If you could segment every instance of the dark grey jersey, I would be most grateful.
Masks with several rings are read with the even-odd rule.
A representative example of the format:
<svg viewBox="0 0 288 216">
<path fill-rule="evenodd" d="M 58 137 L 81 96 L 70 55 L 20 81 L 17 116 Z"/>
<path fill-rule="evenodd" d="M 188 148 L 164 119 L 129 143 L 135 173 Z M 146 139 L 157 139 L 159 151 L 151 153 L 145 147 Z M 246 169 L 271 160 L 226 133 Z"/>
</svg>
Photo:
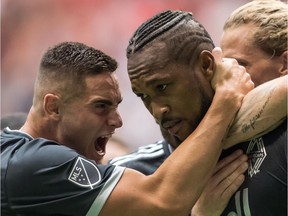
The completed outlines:
<svg viewBox="0 0 288 216">
<path fill-rule="evenodd" d="M 35 139 L 30 136 L 19 131 L 10 130 L 6 128 L 1 134 L 1 215 L 6 216 L 23 215 L 21 216 L 62 215 L 71 215 L 80 216 L 89 215 L 97 216 L 109 196 L 123 174 L 124 168 L 111 165 L 99 165 L 92 161 L 80 155 L 75 151 L 67 147 L 50 140 L 39 138 Z"/>
<path fill-rule="evenodd" d="M 281 125 L 271 132 L 265 135 L 237 145 L 223 152 L 222 157 L 226 156 L 238 149 L 242 149 L 249 157 L 249 168 L 245 175 L 245 181 L 232 198 L 222 215 L 223 216 L 287 216 L 287 121 L 281 124 Z M 150 144 L 139 148 L 138 151 L 128 155 L 118 157 L 110 161 L 110 163 L 128 167 L 139 171 L 147 175 L 152 174 L 163 162 L 171 153 L 171 147 L 166 141 L 162 140 L 154 144 Z"/>
<path fill-rule="evenodd" d="M 238 149 L 242 149 L 248 156 L 249 160 L 249 166 L 248 170 L 245 174 L 245 180 L 228 204 L 222 216 L 240 215 L 245 216 L 287 216 L 287 120 L 277 128 L 271 132 L 261 137 L 256 138 L 244 143 L 235 146 L 223 152 L 222 157 Z"/>
<path fill-rule="evenodd" d="M 162 164 L 167 157 L 171 154 L 172 148 L 165 140 L 161 140 L 156 143 L 147 145 L 145 146 L 139 147 L 138 150 L 130 154 L 122 156 L 117 157 L 109 161 L 110 164 L 123 166 L 137 170 L 146 175 L 149 175 L 155 172 L 158 167 Z"/>
</svg>

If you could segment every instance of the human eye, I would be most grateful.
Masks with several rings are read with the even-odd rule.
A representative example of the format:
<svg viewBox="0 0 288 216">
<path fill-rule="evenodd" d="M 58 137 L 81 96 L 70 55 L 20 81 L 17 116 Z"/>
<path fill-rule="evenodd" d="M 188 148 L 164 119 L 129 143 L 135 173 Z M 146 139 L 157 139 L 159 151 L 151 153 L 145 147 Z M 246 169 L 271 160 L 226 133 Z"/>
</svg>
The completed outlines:
<svg viewBox="0 0 288 216">
<path fill-rule="evenodd" d="M 105 109 L 103 108 L 107 107 L 107 105 L 103 103 L 96 103 L 94 107 L 98 109 Z"/>
<path fill-rule="evenodd" d="M 159 84 L 161 85 L 157 85 L 156 88 L 158 92 L 162 92 L 167 88 L 167 84 Z"/>
<path fill-rule="evenodd" d="M 95 103 L 94 106 L 95 112 L 99 114 L 103 114 L 107 112 L 108 110 L 109 112 L 109 106 L 105 103 Z"/>
<path fill-rule="evenodd" d="M 248 65 L 247 62 L 244 61 L 239 59 L 236 59 L 239 65 L 244 66 L 242 67 L 246 67 Z"/>
<path fill-rule="evenodd" d="M 135 94 L 138 95 L 136 96 L 142 99 L 140 100 L 145 100 L 148 96 L 149 95 L 139 93 Z"/>
</svg>

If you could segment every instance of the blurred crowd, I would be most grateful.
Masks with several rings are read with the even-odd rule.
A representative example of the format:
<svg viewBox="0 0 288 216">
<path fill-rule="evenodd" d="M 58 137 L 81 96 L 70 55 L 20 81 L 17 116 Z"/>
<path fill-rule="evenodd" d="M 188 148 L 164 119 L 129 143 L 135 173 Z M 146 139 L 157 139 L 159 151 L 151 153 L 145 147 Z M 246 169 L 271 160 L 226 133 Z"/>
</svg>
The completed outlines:
<svg viewBox="0 0 288 216">
<path fill-rule="evenodd" d="M 157 12 L 167 9 L 179 9 L 193 12 L 195 16 L 207 29 L 214 41 L 215 45 L 219 45 L 223 25 L 225 20 L 232 11 L 249 0 L 205 0 L 201 1 L 195 0 L 80 0 L 1 0 L 1 103 L 1 115 L 17 112 L 28 112 L 32 102 L 33 85 L 41 55 L 49 47 L 64 41 L 77 41 L 85 43 L 103 51 L 117 60 L 119 64 L 117 74 L 124 100 L 120 105 L 119 110 L 124 122 L 123 127 L 117 130 L 115 135 L 125 142 L 130 148 L 134 149 L 139 146 L 154 142 L 162 138 L 159 128 L 140 100 L 132 92 L 126 69 L 126 58 L 125 53 L 128 42 L 134 31 L 140 24 Z"/>
</svg>

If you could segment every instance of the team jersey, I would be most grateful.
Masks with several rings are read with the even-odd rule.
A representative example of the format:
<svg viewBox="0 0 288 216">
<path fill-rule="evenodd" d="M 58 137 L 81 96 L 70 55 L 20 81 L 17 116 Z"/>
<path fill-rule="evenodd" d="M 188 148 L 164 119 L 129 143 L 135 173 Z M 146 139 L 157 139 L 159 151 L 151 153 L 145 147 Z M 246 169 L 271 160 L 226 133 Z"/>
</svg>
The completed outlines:
<svg viewBox="0 0 288 216">
<path fill-rule="evenodd" d="M 12 216 L 16 215 L 27 216 L 57 215 L 95 216 L 99 213 L 115 186 L 121 177 L 125 168 L 112 165 L 99 165 L 92 161 L 80 155 L 75 151 L 67 147 L 50 140 L 39 138 L 34 139 L 29 135 L 22 132 L 5 128 L 1 135 L 1 215 L 6 216 Z"/>
<path fill-rule="evenodd" d="M 241 215 L 244 216 L 287 216 L 287 121 L 286 121 L 273 131 L 263 136 L 235 146 L 223 152 L 222 157 L 238 149 L 242 149 L 248 155 L 249 161 L 249 166 L 248 170 L 245 174 L 245 181 L 231 199 L 222 215 L 223 216 Z"/>
<path fill-rule="evenodd" d="M 108 162 L 110 163 L 110 164 L 122 166 L 131 168 L 137 170 L 146 175 L 149 175 L 155 172 L 156 170 L 172 152 L 172 146 L 168 144 L 167 140 L 162 140 L 155 143 L 144 146 L 139 147 L 138 150 L 130 154 L 122 156 L 116 157 Z"/>
<path fill-rule="evenodd" d="M 249 156 L 249 166 L 248 170 L 245 174 L 245 181 L 231 199 L 222 216 L 287 216 L 287 120 L 273 131 L 265 135 L 237 145 L 223 152 L 222 157 L 226 156 L 231 153 L 240 148 Z M 139 150 L 131 154 L 125 156 L 121 156 L 111 160 L 110 163 L 119 165 L 135 169 L 147 175 L 152 174 L 163 162 L 171 153 L 171 147 L 164 139 L 154 144 L 150 144 L 139 148 Z"/>
</svg>

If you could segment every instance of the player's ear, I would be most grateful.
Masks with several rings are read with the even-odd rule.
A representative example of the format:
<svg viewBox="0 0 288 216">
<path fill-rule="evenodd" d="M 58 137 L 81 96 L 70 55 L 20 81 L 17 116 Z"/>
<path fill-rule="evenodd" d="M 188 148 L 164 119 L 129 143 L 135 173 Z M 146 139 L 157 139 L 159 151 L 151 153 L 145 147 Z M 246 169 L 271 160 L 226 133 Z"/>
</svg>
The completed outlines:
<svg viewBox="0 0 288 216">
<path fill-rule="evenodd" d="M 203 50 L 200 54 L 199 58 L 201 70 L 205 78 L 209 81 L 211 81 L 213 77 L 214 67 L 214 58 L 212 54 L 212 53 L 207 50 Z"/>
<path fill-rule="evenodd" d="M 60 99 L 58 95 L 53 94 L 49 93 L 44 96 L 43 103 L 43 109 L 46 115 L 47 115 L 55 119 L 59 119 L 60 117 Z"/>
<path fill-rule="evenodd" d="M 287 62 L 288 55 L 288 51 L 284 51 L 281 55 L 280 57 L 282 65 L 281 69 L 280 70 L 281 75 L 283 75 L 283 76 L 288 74 L 288 68 L 287 70 L 288 60 Z"/>
</svg>

